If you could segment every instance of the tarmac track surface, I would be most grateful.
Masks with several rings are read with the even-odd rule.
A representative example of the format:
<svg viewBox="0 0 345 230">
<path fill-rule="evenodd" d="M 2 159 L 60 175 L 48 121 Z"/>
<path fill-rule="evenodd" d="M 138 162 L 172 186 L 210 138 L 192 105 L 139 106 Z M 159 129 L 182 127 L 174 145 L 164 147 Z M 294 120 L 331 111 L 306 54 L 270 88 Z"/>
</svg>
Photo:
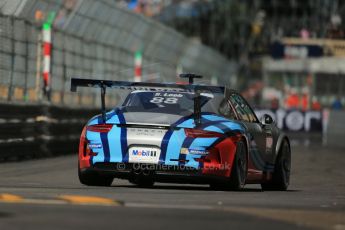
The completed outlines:
<svg viewBox="0 0 345 230">
<path fill-rule="evenodd" d="M 154 188 L 147 189 L 139 188 L 123 180 L 114 180 L 112 187 L 89 187 L 81 185 L 78 180 L 76 170 L 77 160 L 76 155 L 66 156 L 55 158 L 0 164 L 0 230 L 23 229 L 29 230 L 52 229 L 165 229 L 226 229 L 322 229 L 345 230 L 345 149 L 339 149 L 293 147 L 292 173 L 291 184 L 288 192 L 272 192 L 262 191 L 259 185 L 248 185 L 245 190 L 240 192 L 218 191 L 210 190 L 208 186 L 202 185 L 156 184 Z"/>
</svg>

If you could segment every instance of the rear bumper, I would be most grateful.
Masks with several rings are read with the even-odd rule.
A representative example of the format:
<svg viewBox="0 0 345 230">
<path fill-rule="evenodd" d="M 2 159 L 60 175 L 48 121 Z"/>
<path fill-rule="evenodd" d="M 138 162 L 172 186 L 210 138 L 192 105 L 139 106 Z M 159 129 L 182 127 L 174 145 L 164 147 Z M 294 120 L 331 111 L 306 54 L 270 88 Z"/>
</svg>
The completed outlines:
<svg viewBox="0 0 345 230">
<path fill-rule="evenodd" d="M 228 179 L 228 177 L 220 176 L 216 174 L 205 174 L 202 169 L 197 169 L 188 167 L 180 166 L 159 165 L 143 164 L 121 163 L 95 163 L 92 167 L 81 169 L 84 172 L 91 173 L 95 173 L 101 175 L 105 175 L 112 176 L 116 178 L 125 179 L 130 179 L 135 176 L 135 170 L 146 170 L 152 173 L 154 181 L 158 182 L 179 183 L 185 183 L 208 184 L 217 181 L 224 181 Z"/>
</svg>

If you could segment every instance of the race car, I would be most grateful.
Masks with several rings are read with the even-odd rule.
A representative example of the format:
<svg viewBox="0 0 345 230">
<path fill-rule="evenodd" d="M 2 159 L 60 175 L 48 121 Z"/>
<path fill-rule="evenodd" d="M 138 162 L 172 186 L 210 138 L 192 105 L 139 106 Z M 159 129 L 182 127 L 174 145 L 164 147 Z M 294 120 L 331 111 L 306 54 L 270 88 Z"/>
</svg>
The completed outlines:
<svg viewBox="0 0 345 230">
<path fill-rule="evenodd" d="M 102 113 L 90 119 L 83 129 L 80 139 L 78 162 L 78 175 L 81 183 L 90 186 L 111 186 L 114 178 L 125 179 L 141 187 L 151 187 L 156 182 L 209 184 L 211 188 L 225 190 L 242 190 L 246 184 L 261 184 L 262 190 L 287 190 L 290 181 L 291 153 L 290 143 L 288 137 L 278 129 L 272 117 L 266 114 L 259 120 L 252 109 L 243 97 L 237 92 L 226 87 L 194 84 L 194 78 L 202 77 L 194 74 L 181 74 L 180 78 L 189 78 L 189 84 L 168 84 L 144 82 L 134 82 L 99 80 L 71 78 L 71 91 L 76 91 L 78 87 L 94 87 L 101 88 Z M 129 91 L 121 104 L 107 112 L 105 107 L 106 88 Z"/>
</svg>

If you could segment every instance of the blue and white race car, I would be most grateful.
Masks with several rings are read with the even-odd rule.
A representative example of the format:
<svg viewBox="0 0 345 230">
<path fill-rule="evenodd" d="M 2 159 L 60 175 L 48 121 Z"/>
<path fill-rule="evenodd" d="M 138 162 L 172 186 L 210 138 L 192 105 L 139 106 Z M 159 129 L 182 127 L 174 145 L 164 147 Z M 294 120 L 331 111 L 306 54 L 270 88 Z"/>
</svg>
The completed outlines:
<svg viewBox="0 0 345 230">
<path fill-rule="evenodd" d="M 245 184 L 254 183 L 261 184 L 263 189 L 270 190 L 286 190 L 289 184 L 291 161 L 291 151 L 288 137 L 278 129 L 270 115 L 264 115 L 260 122 L 244 98 L 236 92 L 225 87 L 198 85 L 193 83 L 193 79 L 198 76 L 191 74 L 185 74 L 181 77 L 189 77 L 189 84 L 170 84 L 79 79 L 73 78 L 71 82 L 71 90 L 76 91 L 78 87 L 96 87 L 101 89 L 102 94 L 102 114 L 93 117 L 85 126 L 81 135 L 79 149 L 78 174 L 81 184 L 93 186 L 110 186 L 115 178 L 125 179 L 140 186 L 151 186 L 156 182 L 197 183 L 209 184 L 216 189 L 229 189 L 238 190 L 243 188 Z M 106 88 L 128 90 L 129 93 L 121 105 L 107 112 L 105 110 L 105 96 Z"/>
</svg>

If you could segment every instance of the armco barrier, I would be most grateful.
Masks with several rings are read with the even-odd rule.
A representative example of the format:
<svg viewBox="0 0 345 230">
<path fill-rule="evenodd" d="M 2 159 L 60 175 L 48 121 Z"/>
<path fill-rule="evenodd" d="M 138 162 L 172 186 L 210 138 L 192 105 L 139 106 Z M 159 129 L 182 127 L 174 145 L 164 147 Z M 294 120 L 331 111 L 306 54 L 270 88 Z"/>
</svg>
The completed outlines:
<svg viewBox="0 0 345 230">
<path fill-rule="evenodd" d="M 6 104 L 0 106 L 0 161 L 17 160 L 55 155 L 77 153 L 79 138 L 83 126 L 87 121 L 91 117 L 99 112 L 99 110 L 89 109 L 80 109 L 68 108 L 46 105 L 12 105 Z"/>
</svg>

